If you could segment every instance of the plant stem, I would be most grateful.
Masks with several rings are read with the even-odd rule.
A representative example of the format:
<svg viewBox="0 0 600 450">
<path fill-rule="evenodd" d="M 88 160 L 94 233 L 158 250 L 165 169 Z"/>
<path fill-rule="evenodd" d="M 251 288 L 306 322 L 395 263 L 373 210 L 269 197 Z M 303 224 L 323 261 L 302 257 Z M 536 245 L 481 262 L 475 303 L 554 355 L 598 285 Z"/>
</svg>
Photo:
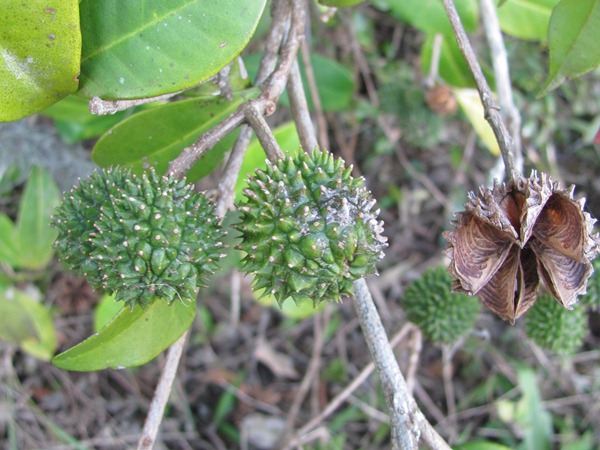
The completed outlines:
<svg viewBox="0 0 600 450">
<path fill-rule="evenodd" d="M 110 115 L 127 109 L 133 107 L 157 101 L 166 100 L 184 91 L 177 91 L 179 92 L 170 93 L 154 97 L 125 100 L 104 100 L 99 97 L 93 97 L 89 102 L 88 107 L 91 113 L 95 115 Z"/>
<path fill-rule="evenodd" d="M 484 25 L 484 29 L 491 52 L 499 104 L 502 112 L 505 116 L 514 145 L 513 147 L 515 160 L 516 169 L 521 172 L 523 168 L 523 157 L 521 147 L 521 117 L 519 111 L 514 102 L 509 71 L 508 59 L 496 11 L 496 7 L 493 0 L 481 0 L 481 14 Z"/>
<path fill-rule="evenodd" d="M 453 0 L 442 0 L 452 27 L 453 31 L 459 47 L 467 62 L 474 78 L 484 110 L 485 117 L 492 129 L 499 145 L 500 149 L 505 165 L 505 171 L 508 179 L 517 179 L 521 175 L 515 163 L 514 150 L 514 143 L 505 125 L 501 115 L 499 106 L 496 103 L 492 92 L 487 82 L 469 41 L 455 6 Z"/>
<path fill-rule="evenodd" d="M 153 448 L 159 427 L 163 417 L 166 404 L 168 400 L 176 374 L 178 366 L 185 344 L 189 330 L 188 330 L 169 348 L 163 369 L 151 403 L 149 409 L 144 425 L 143 431 L 138 443 L 137 450 L 148 450 Z"/>
<path fill-rule="evenodd" d="M 432 448 L 438 450 L 451 450 L 448 445 L 429 423 L 417 406 L 416 402 L 410 393 L 405 380 L 400 370 L 381 321 L 374 304 L 366 282 L 363 278 L 354 282 L 355 295 L 353 299 L 358 318 L 373 361 L 380 377 L 390 415 L 392 431 L 392 444 L 394 449 L 405 450 L 411 450 L 418 449 L 420 438 Z"/>
</svg>

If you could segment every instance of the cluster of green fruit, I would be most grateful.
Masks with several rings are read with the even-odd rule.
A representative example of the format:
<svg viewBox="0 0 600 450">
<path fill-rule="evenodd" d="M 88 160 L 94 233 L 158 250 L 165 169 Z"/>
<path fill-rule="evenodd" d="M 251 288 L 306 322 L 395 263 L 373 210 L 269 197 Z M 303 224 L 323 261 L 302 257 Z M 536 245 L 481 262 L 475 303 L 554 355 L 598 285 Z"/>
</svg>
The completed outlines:
<svg viewBox="0 0 600 450">
<path fill-rule="evenodd" d="M 138 177 L 125 168 L 116 167 L 95 173 L 68 193 L 55 214 L 53 224 L 58 231 L 56 246 L 59 256 L 69 268 L 85 276 L 93 287 L 112 293 L 131 306 L 138 304 L 145 306 L 159 298 L 171 302 L 178 300 L 193 300 L 209 274 L 217 268 L 223 247 L 224 234 L 211 202 L 203 193 L 197 193 L 183 181 L 167 176 L 160 176 L 151 170 Z M 376 262 L 382 257 L 386 239 L 381 236 L 382 223 L 377 221 L 378 212 L 362 178 L 354 178 L 342 162 L 323 150 L 282 159 L 255 174 L 245 192 L 248 201 L 240 207 L 243 219 L 235 226 L 241 233 L 240 250 L 244 251 L 243 268 L 254 276 L 254 287 L 272 292 L 280 303 L 289 297 L 298 302 L 310 299 L 314 302 L 339 301 L 341 296 L 352 294 L 352 281 L 374 272 Z"/>
</svg>

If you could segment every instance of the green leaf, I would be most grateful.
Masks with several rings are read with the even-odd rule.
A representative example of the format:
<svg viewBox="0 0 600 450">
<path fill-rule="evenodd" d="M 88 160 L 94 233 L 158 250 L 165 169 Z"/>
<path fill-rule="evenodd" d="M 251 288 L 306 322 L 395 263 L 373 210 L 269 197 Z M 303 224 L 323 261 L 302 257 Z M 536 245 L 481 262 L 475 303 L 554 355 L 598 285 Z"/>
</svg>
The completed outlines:
<svg viewBox="0 0 600 450">
<path fill-rule="evenodd" d="M 325 57 L 318 54 L 312 54 L 311 59 L 318 92 L 322 105 L 324 111 L 338 112 L 347 110 L 352 100 L 355 87 L 352 72 L 349 68 L 330 58 Z M 305 73 L 304 64 L 300 63 L 300 67 L 304 88 L 307 95 L 308 105 L 311 110 L 313 109 L 313 103 Z"/>
<path fill-rule="evenodd" d="M 110 322 L 124 307 L 124 303 L 115 300 L 115 295 L 104 295 L 100 300 L 94 311 L 94 331 L 97 332 Z"/>
<path fill-rule="evenodd" d="M 394 16 L 403 21 L 427 33 L 440 33 L 450 37 L 453 36 L 452 29 L 448 18 L 442 3 L 440 0 L 385 0 Z M 455 2 L 458 13 L 467 32 L 475 31 L 477 27 L 478 15 L 478 2 L 475 0 L 457 0 Z"/>
<path fill-rule="evenodd" d="M 237 0 L 145 0 L 133 1 L 111 0 L 82 0 L 80 7 L 83 42 L 80 83 L 80 92 L 87 97 L 99 96 L 104 99 L 125 99 L 151 97 L 190 88 L 210 78 L 236 57 L 248 43 L 262 14 L 266 0 L 256 0 L 241 2 Z"/>
<path fill-rule="evenodd" d="M 585 73 L 600 65 L 600 46 L 597 45 L 600 39 L 600 3 L 596 0 L 561 0 L 552 13 L 548 29 L 548 41 L 550 57 L 548 80 L 539 95 L 543 95 L 553 90 L 569 79 Z"/>
<path fill-rule="evenodd" d="M 14 268 L 18 264 L 19 256 L 19 252 L 16 240 L 16 232 L 14 224 L 6 214 L 0 212 L 0 261 L 9 265 Z"/>
<path fill-rule="evenodd" d="M 497 403 L 497 409 L 499 417 L 505 422 L 518 425 L 523 434 L 524 448 L 528 450 L 546 450 L 551 448 L 552 430 L 552 419 L 549 413 L 544 409 L 535 373 L 532 369 L 525 367 L 519 367 L 517 370 L 518 386 L 522 394 L 520 399 L 516 402 L 508 400 L 499 400 Z"/>
<path fill-rule="evenodd" d="M 20 290 L 10 289 L 0 293 L 0 339 L 18 344 L 26 352 L 42 360 L 50 360 L 56 348 L 57 342 L 55 330 L 49 310 L 42 304 Z"/>
<path fill-rule="evenodd" d="M 554 7 L 558 4 L 559 0 L 511 0 L 498 7 L 497 13 L 501 29 L 505 33 L 520 39 L 545 42 L 547 37 L 548 24 Z"/>
<path fill-rule="evenodd" d="M 357 5 L 363 2 L 365 0 L 318 0 L 318 4 L 319 3 L 325 6 L 336 7 L 341 8 L 345 7 L 349 7 Z"/>
<path fill-rule="evenodd" d="M 264 170 L 266 167 L 266 156 L 264 150 L 255 136 L 251 141 L 246 152 L 239 174 L 235 190 L 236 196 L 234 201 L 239 202 L 243 199 L 243 191 L 247 186 L 246 178 L 258 169 Z M 273 131 L 274 136 L 281 149 L 287 154 L 294 154 L 300 150 L 300 143 L 294 122 L 289 122 L 280 126 Z"/>
<path fill-rule="evenodd" d="M 144 309 L 137 305 L 132 309 L 124 308 L 106 325 L 97 333 L 70 349 L 56 356 L 52 361 L 59 368 L 76 371 L 89 371 L 102 370 L 108 368 L 118 369 L 138 366 L 146 363 L 155 357 L 174 342 L 191 326 L 195 313 L 195 302 L 185 303 L 176 301 L 169 306 L 165 300 L 158 299 Z"/>
<path fill-rule="evenodd" d="M 453 92 L 458 103 L 464 113 L 475 131 L 485 146 L 493 155 L 498 156 L 500 153 L 500 148 L 491 127 L 485 118 L 484 111 L 477 89 L 454 89 Z"/>
<path fill-rule="evenodd" d="M 53 253 L 52 245 L 57 235 L 57 231 L 50 227 L 51 216 L 54 209 L 59 203 L 61 198 L 59 189 L 49 172 L 39 167 L 34 167 L 31 172 L 21 201 L 16 228 L 16 235 L 19 251 L 19 259 L 18 266 L 29 269 L 40 269 L 46 266 L 51 260 Z"/>
<path fill-rule="evenodd" d="M 69 144 L 99 136 L 131 114 L 131 110 L 118 112 L 111 115 L 102 115 L 102 116 L 91 114 L 88 107 L 88 101 L 76 95 L 71 95 L 58 102 L 42 111 L 41 114 L 50 117 L 54 119 L 56 128 L 63 140 Z"/>
<path fill-rule="evenodd" d="M 17 120 L 41 110 L 69 94 L 77 91 L 81 49 L 81 39 L 79 27 L 78 0 L 30 0 L 26 2 L 19 0 L 3 0 L 0 16 L 0 122 Z"/>
<path fill-rule="evenodd" d="M 212 98 L 194 98 L 165 104 L 138 113 L 121 122 L 110 130 L 97 142 L 92 155 L 93 160 L 102 167 L 109 167 L 113 165 L 128 165 L 136 172 L 140 173 L 149 165 L 154 166 L 159 173 L 166 173 L 169 162 L 179 155 L 183 149 L 196 141 L 199 136 L 213 127 L 234 112 L 244 102 L 258 94 L 258 89 L 252 89 L 236 95 L 232 101 Z M 235 135 L 231 134 L 216 145 L 197 162 L 187 176 L 187 181 L 192 182 L 211 172 L 221 161 L 224 153 L 231 148 Z"/>
</svg>

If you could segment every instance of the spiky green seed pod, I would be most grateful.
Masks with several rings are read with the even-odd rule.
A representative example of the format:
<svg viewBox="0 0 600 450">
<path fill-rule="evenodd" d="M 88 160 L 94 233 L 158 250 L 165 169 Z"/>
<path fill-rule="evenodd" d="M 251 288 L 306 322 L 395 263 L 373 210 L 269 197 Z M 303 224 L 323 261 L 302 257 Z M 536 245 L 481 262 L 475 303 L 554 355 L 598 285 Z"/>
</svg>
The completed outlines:
<svg viewBox="0 0 600 450">
<path fill-rule="evenodd" d="M 131 306 L 138 304 L 145 306 L 158 297 L 172 303 L 175 299 L 193 301 L 208 275 L 216 268 L 223 245 L 221 241 L 224 234 L 215 216 L 213 203 L 202 194 L 194 193 L 192 187 L 172 177 L 159 176 L 152 170 L 140 177 L 123 168 L 114 168 L 94 173 L 65 195 L 63 203 L 56 209 L 52 225 L 59 231 L 55 246 L 61 259 L 66 266 L 87 278 L 93 288 L 116 294 L 116 300 L 122 300 Z"/>
<path fill-rule="evenodd" d="M 480 309 L 480 302 L 474 297 L 459 293 L 451 293 L 452 277 L 442 267 L 428 270 L 418 279 L 410 283 L 405 291 L 402 305 L 409 321 L 417 325 L 428 339 L 437 343 L 452 343 L 463 334 L 472 328 L 478 316 Z"/>
<path fill-rule="evenodd" d="M 382 258 L 386 240 L 382 235 L 382 222 L 377 221 L 378 210 L 374 209 L 375 203 L 361 178 L 352 177 L 350 168 L 345 168 L 342 159 L 336 159 L 328 152 L 315 150 L 311 155 L 303 153 L 282 159 L 275 164 L 268 163 L 266 171 L 256 171 L 244 193 L 248 200 L 240 207 L 242 221 L 235 227 L 243 234 L 239 248 L 247 254 L 242 261 L 243 269 L 254 276 L 254 288 L 273 294 L 281 305 L 290 296 L 297 304 L 310 299 L 315 305 L 323 301 L 339 302 L 342 296 L 353 294 L 353 281 L 376 272 L 376 262 Z"/>
<path fill-rule="evenodd" d="M 583 338 L 588 330 L 586 310 L 577 303 L 572 310 L 565 309 L 555 300 L 547 294 L 542 294 L 527 315 L 526 330 L 528 337 L 544 348 L 565 356 L 573 355 L 582 345 Z"/>
</svg>

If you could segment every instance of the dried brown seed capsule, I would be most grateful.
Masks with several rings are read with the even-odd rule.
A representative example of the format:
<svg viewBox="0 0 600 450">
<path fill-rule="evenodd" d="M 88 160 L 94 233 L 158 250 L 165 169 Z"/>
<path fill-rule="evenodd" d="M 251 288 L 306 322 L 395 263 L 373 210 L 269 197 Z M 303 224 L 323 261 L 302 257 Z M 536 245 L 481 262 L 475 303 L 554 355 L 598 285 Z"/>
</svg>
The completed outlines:
<svg viewBox="0 0 600 450">
<path fill-rule="evenodd" d="M 593 270 L 591 261 L 599 251 L 599 237 L 591 231 L 596 220 L 583 210 L 584 199 L 576 201 L 573 197 L 574 186 L 563 190 L 545 174 L 541 173 L 541 181 L 534 171 L 528 179 L 523 177 L 504 184 L 495 183 L 492 189 L 480 187 L 479 195 L 472 194 L 464 212 L 456 213 L 456 230 L 443 234 L 449 243 L 446 253 L 451 259 L 449 273 L 456 278 L 453 285 L 455 291 L 478 295 L 483 305 L 504 319 L 513 322 L 535 303 L 541 279 L 550 293 L 563 307 L 570 308 L 577 300 L 577 296 L 586 292 L 587 281 Z"/>
</svg>

